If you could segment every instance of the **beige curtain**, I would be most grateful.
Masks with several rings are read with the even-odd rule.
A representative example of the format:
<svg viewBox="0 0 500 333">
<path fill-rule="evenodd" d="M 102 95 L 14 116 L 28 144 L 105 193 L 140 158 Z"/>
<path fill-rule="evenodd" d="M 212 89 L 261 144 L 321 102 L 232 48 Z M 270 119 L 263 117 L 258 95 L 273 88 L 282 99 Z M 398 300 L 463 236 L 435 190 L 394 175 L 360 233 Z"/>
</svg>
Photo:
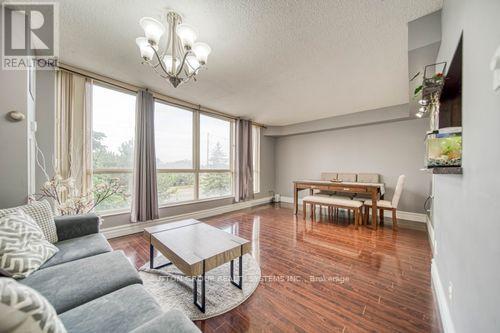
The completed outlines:
<svg viewBox="0 0 500 333">
<path fill-rule="evenodd" d="M 73 177 L 76 189 L 81 195 L 86 193 L 92 188 L 91 177 L 91 138 L 92 132 L 91 128 L 92 84 L 93 80 L 61 70 L 57 72 L 56 85 L 56 154 L 55 165 L 56 171 L 61 177 L 66 178 Z"/>
</svg>

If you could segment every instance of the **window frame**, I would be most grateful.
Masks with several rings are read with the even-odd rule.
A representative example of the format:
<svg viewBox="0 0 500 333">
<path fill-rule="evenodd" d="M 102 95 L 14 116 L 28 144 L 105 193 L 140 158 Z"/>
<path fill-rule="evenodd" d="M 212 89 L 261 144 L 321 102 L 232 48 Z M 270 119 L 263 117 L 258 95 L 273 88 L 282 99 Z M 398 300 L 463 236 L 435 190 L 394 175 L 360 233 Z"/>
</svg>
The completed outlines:
<svg viewBox="0 0 500 333">
<path fill-rule="evenodd" d="M 261 171 L 261 130 L 259 126 L 252 124 L 252 134 L 254 133 L 254 128 L 256 129 L 256 133 L 258 136 L 254 138 L 252 135 L 252 147 L 255 152 L 255 158 L 253 161 L 253 168 L 254 194 L 257 194 L 261 192 L 261 185 L 260 181 Z"/>
<path fill-rule="evenodd" d="M 184 205 L 202 202 L 234 198 L 235 192 L 234 155 L 235 157 L 235 120 L 227 117 L 216 115 L 198 110 L 194 110 L 190 108 L 170 103 L 161 99 L 155 98 L 155 103 L 159 103 L 192 112 L 193 116 L 192 146 L 193 148 L 193 167 L 190 169 L 182 169 L 156 168 L 157 174 L 184 173 L 194 174 L 194 199 L 190 200 L 165 203 L 159 202 L 159 208 L 163 208 L 168 207 Z M 230 130 L 229 169 L 204 169 L 200 167 L 201 162 L 200 155 L 200 147 L 201 143 L 200 132 L 200 115 L 223 120 L 229 122 Z M 200 199 L 200 174 L 204 173 L 230 173 L 231 177 L 231 192 L 229 195 Z"/>
<path fill-rule="evenodd" d="M 92 180 L 92 186 L 94 186 L 93 175 L 98 174 L 124 174 L 124 173 L 133 175 L 134 165 L 130 168 L 94 168 L 93 161 L 93 153 L 91 149 L 91 157 L 90 170 L 86 170 Z M 96 86 L 130 95 L 137 99 L 137 96 L 133 93 L 127 90 L 101 81 L 93 80 L 92 83 L 92 87 Z M 124 208 L 107 209 L 107 210 L 98 211 L 99 215 L 105 216 L 106 215 L 113 215 L 131 211 L 131 205 L 130 207 Z M 92 105 L 91 126 L 91 130 L 92 136 L 94 131 L 93 124 L 94 126 L 94 109 Z M 134 132 L 133 136 L 134 148 L 135 153 L 135 130 L 137 125 L 134 120 Z M 133 187 L 131 193 L 134 191 Z M 129 194 L 133 196 L 133 193 Z M 134 118 L 135 120 L 135 113 Z"/>
</svg>

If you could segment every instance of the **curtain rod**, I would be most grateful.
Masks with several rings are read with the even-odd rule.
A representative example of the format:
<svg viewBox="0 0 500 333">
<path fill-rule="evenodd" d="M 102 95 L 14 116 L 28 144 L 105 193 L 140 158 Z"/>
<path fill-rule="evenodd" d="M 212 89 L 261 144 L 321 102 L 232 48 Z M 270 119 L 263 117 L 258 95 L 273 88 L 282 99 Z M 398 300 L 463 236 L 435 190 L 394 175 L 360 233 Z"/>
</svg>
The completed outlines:
<svg viewBox="0 0 500 333">
<path fill-rule="evenodd" d="M 136 93 L 143 88 L 138 86 L 95 73 L 69 65 L 65 64 L 59 62 L 58 67 L 59 70 L 63 70 L 68 72 L 105 83 L 128 91 Z M 154 98 L 161 100 L 167 103 L 197 111 L 220 116 L 235 120 L 239 118 L 238 117 L 212 109 L 204 107 L 200 105 L 162 94 L 148 89 L 153 94 Z M 266 129 L 266 126 L 252 121 L 253 124 Z"/>
</svg>

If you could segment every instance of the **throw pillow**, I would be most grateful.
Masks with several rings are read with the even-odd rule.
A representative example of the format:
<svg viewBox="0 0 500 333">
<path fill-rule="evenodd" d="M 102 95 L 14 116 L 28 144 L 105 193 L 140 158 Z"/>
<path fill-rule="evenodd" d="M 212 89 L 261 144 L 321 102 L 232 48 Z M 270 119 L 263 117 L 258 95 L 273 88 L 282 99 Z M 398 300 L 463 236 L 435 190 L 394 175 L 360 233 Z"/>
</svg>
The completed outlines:
<svg viewBox="0 0 500 333">
<path fill-rule="evenodd" d="M 36 222 L 31 217 L 21 210 L 15 212 L 0 218 L 0 268 L 9 274 L 14 278 L 25 278 L 36 270 L 56 253 L 58 252 L 58 248 L 46 240 L 42 231 Z"/>
<path fill-rule="evenodd" d="M 43 200 L 22 206 L 0 210 L 0 218 L 3 217 L 20 209 L 32 217 L 42 230 L 47 240 L 52 243 L 56 243 L 58 240 L 57 235 L 57 231 L 52 210 L 49 201 Z"/>
<path fill-rule="evenodd" d="M 27 286 L 21 284 L 10 278 L 0 278 L 0 332 L 19 333 L 29 332 L 52 333 L 66 333 L 66 330 L 52 305 L 43 296 L 33 289 Z"/>
</svg>

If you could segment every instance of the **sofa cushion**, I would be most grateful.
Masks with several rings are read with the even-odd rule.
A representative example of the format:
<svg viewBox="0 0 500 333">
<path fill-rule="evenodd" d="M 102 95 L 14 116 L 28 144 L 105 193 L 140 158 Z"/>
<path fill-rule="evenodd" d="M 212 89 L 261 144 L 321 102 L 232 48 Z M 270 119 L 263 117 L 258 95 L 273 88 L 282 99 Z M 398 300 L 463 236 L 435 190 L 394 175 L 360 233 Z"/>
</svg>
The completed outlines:
<svg viewBox="0 0 500 333">
<path fill-rule="evenodd" d="M 0 267 L 3 272 L 15 278 L 25 278 L 37 270 L 58 251 L 57 247 L 47 241 L 40 227 L 30 216 L 20 209 L 16 211 L 0 218 Z"/>
<path fill-rule="evenodd" d="M 47 200 L 40 201 L 21 206 L 10 208 L 4 209 L 0 209 L 0 218 L 14 212 L 20 209 L 33 218 L 34 221 L 39 225 L 43 232 L 47 240 L 52 243 L 56 243 L 58 239 L 56 227 L 51 206 Z"/>
<path fill-rule="evenodd" d="M 44 332 L 57 333 L 66 333 L 66 330 L 51 304 L 41 295 L 33 289 L 21 284 L 10 278 L 0 278 L 0 332 L 21 332 L 40 333 Z"/>
<path fill-rule="evenodd" d="M 89 302 L 63 313 L 59 316 L 68 331 L 74 333 L 129 332 L 152 319 L 162 314 L 160 307 L 151 295 L 148 294 L 142 285 L 138 284 L 134 284 L 123 288 Z"/>
<path fill-rule="evenodd" d="M 20 282 L 33 288 L 40 292 L 54 307 L 57 313 L 61 313 L 129 285 L 142 282 L 136 270 L 121 251 L 114 251 L 93 256 L 38 270 L 34 273 Z"/>
<path fill-rule="evenodd" d="M 111 247 L 104 235 L 97 233 L 81 237 L 70 239 L 56 243 L 55 246 L 60 250 L 55 255 L 41 266 L 41 268 L 45 268 L 64 263 L 88 257 L 112 251 Z"/>
</svg>

